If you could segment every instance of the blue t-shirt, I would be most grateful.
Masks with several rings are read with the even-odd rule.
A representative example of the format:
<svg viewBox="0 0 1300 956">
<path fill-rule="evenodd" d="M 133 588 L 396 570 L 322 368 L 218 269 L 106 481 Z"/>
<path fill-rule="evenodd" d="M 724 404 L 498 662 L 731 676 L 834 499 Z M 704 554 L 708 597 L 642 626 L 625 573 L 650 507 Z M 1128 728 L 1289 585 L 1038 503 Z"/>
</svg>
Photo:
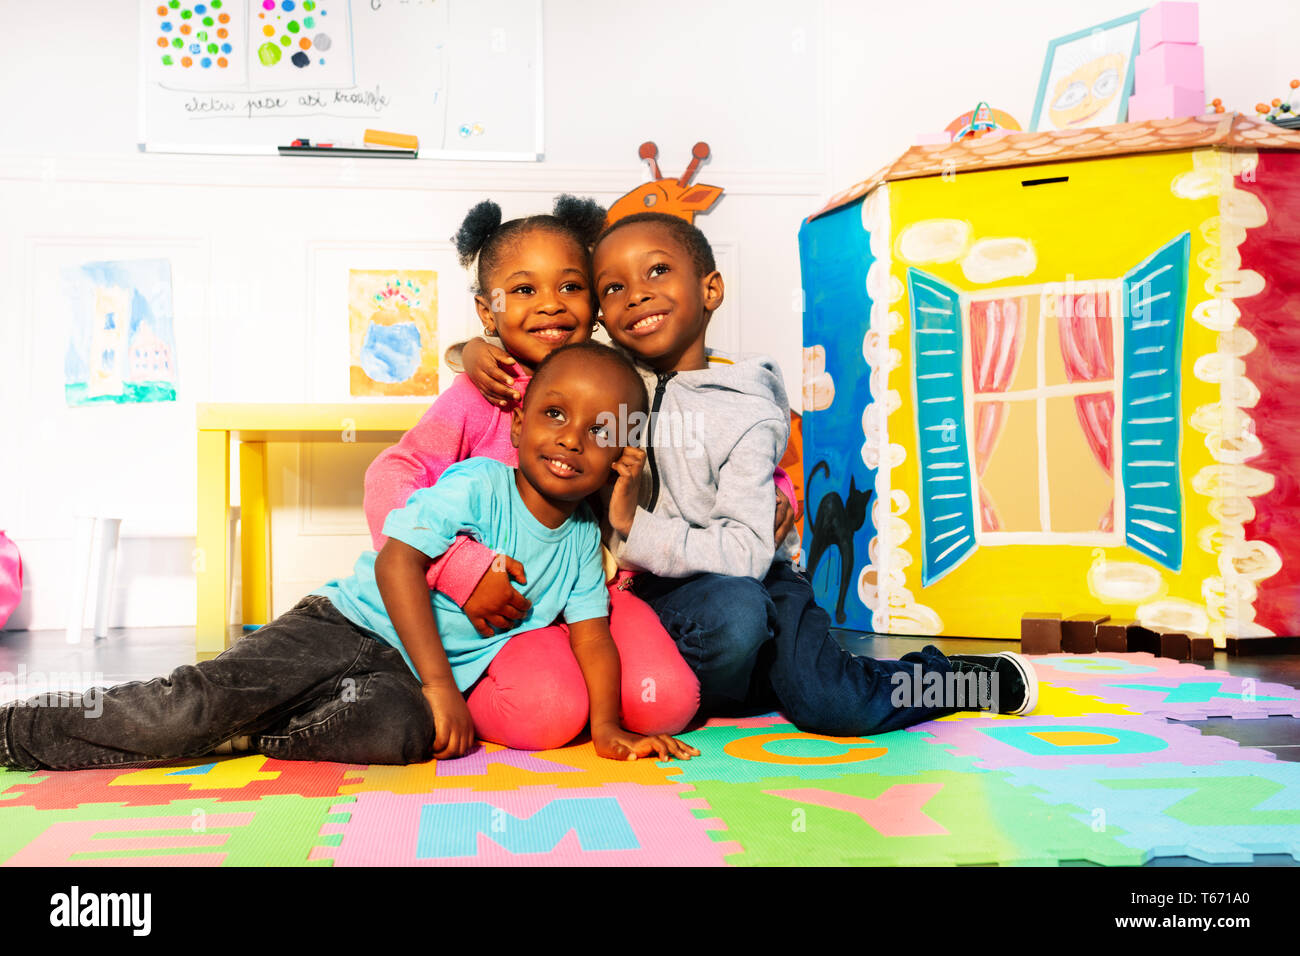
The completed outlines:
<svg viewBox="0 0 1300 956">
<path fill-rule="evenodd" d="M 532 603 L 529 612 L 513 629 L 484 638 L 475 630 L 462 610 L 445 594 L 431 592 L 436 624 L 458 688 L 463 691 L 475 683 L 507 640 L 515 634 L 548 626 L 562 613 L 568 623 L 608 616 L 608 598 L 600 551 L 600 527 L 585 502 L 557 529 L 546 528 L 526 507 L 516 488 L 514 469 L 490 458 L 472 458 L 450 465 L 435 486 L 415 491 L 404 507 L 389 514 L 382 532 L 436 559 L 449 548 L 459 533 L 470 535 L 493 551 L 512 557 L 524 566 L 527 583 L 515 586 Z M 347 619 L 399 650 L 413 671 L 419 676 L 385 609 L 374 574 L 377 552 L 368 550 L 357 560 L 353 576 L 333 581 L 312 593 L 326 596 Z"/>
</svg>

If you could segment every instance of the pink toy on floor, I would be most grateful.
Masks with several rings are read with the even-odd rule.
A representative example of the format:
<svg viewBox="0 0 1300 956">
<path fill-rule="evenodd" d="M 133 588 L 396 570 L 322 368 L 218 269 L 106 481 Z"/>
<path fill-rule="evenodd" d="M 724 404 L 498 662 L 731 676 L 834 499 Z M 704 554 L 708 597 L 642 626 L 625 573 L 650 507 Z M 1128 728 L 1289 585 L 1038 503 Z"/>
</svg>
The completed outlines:
<svg viewBox="0 0 1300 956">
<path fill-rule="evenodd" d="M 21 600 L 22 592 L 22 562 L 17 546 L 4 533 L 0 531 L 0 628 L 4 625 Z"/>
</svg>

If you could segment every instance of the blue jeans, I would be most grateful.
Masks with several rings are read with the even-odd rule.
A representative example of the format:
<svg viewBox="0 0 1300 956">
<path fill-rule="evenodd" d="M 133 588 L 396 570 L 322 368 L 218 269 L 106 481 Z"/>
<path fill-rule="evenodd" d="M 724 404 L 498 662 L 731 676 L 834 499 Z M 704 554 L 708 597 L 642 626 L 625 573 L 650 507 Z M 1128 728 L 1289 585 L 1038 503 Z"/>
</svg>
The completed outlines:
<svg viewBox="0 0 1300 956">
<path fill-rule="evenodd" d="M 903 675 L 910 687 L 927 673 L 948 674 L 952 669 L 946 657 L 931 645 L 905 655 L 899 662 L 850 655 L 830 634 L 830 616 L 816 604 L 811 584 L 786 561 L 776 561 L 763 581 L 709 573 L 675 580 L 642 573 L 635 578 L 635 592 L 652 606 L 701 682 L 701 711 L 707 714 L 754 713 L 778 708 L 801 730 L 837 736 L 860 736 L 900 729 L 953 712 L 949 709 L 913 705 L 919 694 L 902 697 L 895 693 Z"/>
<path fill-rule="evenodd" d="M 431 760 L 434 737 L 432 712 L 415 677 L 398 651 L 346 620 L 324 596 L 309 596 L 284 615 L 242 639 L 215 659 L 177 668 L 170 676 L 77 694 L 63 694 L 0 706 L 0 765 L 28 769 L 77 769 L 202 756 L 231 737 L 250 735 L 252 750 L 274 758 L 362 763 L 401 764 Z"/>
</svg>

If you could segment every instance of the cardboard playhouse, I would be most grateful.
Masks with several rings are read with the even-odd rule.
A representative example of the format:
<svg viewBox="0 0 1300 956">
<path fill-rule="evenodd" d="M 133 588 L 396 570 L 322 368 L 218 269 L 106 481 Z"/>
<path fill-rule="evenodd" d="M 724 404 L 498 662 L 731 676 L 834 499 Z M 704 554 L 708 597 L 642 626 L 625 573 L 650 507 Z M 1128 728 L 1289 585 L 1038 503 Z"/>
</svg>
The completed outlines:
<svg viewBox="0 0 1300 956">
<path fill-rule="evenodd" d="M 1015 638 L 1023 616 L 1037 612 L 1107 615 L 1216 639 L 1300 634 L 1300 134 L 1229 113 L 913 147 L 886 168 L 839 194 L 804 222 L 799 235 L 804 292 L 804 554 L 819 600 L 839 626 L 886 633 Z"/>
</svg>

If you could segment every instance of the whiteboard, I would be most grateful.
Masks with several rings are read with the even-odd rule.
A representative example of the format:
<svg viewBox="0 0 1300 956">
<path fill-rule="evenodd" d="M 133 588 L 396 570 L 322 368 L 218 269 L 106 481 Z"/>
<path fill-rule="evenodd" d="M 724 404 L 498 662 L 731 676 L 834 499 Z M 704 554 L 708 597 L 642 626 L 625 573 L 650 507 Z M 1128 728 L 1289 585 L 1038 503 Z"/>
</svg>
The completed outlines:
<svg viewBox="0 0 1300 956">
<path fill-rule="evenodd" d="M 143 150 L 166 152 L 271 153 L 297 139 L 360 146 L 366 128 L 418 135 L 420 158 L 536 160 L 542 155 L 542 0 L 140 0 L 140 145 Z"/>
</svg>

